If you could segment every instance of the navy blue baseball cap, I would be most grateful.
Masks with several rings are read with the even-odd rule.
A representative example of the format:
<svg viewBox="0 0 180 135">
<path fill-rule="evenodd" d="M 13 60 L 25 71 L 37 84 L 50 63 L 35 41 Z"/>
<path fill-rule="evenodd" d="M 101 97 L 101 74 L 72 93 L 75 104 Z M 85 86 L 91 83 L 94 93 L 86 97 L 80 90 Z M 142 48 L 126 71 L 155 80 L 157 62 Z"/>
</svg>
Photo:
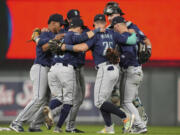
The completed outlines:
<svg viewBox="0 0 180 135">
<path fill-rule="evenodd" d="M 71 19 L 75 17 L 79 17 L 80 19 L 80 14 L 79 10 L 75 9 L 72 9 L 68 11 L 67 16 L 68 19 Z"/>
<path fill-rule="evenodd" d="M 55 13 L 57 14 L 53 14 L 49 17 L 48 24 L 52 23 L 51 22 L 51 21 L 60 22 L 61 25 L 65 24 L 64 23 L 63 16 L 62 15 Z"/>
<path fill-rule="evenodd" d="M 94 18 L 94 22 L 98 21 L 102 21 L 106 22 L 106 19 L 104 14 L 97 14 Z"/>
<path fill-rule="evenodd" d="M 83 20 L 79 18 L 75 17 L 76 18 L 72 18 L 72 20 L 69 25 L 70 28 L 80 27 L 83 28 L 84 26 Z"/>
<path fill-rule="evenodd" d="M 125 23 L 125 19 L 123 17 L 119 16 L 115 17 L 112 21 L 112 24 L 110 24 L 114 27 L 115 24 L 121 23 Z"/>
</svg>

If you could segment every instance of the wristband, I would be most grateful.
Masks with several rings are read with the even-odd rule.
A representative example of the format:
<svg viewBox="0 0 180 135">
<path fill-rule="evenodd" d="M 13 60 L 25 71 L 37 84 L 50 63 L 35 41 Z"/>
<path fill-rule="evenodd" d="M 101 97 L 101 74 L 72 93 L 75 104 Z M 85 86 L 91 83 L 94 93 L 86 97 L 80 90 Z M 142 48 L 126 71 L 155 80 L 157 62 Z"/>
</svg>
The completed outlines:
<svg viewBox="0 0 180 135">
<path fill-rule="evenodd" d="M 67 45 L 66 43 L 65 47 L 67 51 L 73 51 L 73 45 Z"/>
</svg>

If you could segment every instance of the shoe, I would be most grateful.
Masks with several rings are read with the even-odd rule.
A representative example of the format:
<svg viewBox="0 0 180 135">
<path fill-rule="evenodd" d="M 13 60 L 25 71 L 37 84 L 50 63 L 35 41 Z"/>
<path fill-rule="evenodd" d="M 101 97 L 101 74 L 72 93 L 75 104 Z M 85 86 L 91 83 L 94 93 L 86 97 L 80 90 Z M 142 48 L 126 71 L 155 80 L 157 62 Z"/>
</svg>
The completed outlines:
<svg viewBox="0 0 180 135">
<path fill-rule="evenodd" d="M 51 112 L 50 108 L 47 106 L 46 105 L 43 109 L 43 113 L 45 117 L 45 123 L 47 124 L 46 128 L 47 127 L 51 129 L 52 125 L 53 127 L 54 122 Z"/>
<path fill-rule="evenodd" d="M 42 132 L 42 130 L 40 129 L 33 128 L 29 128 L 28 131 L 31 132 Z"/>
<path fill-rule="evenodd" d="M 78 129 L 75 129 L 71 130 L 66 130 L 67 133 L 85 133 L 85 132 Z"/>
<path fill-rule="evenodd" d="M 115 133 L 114 128 L 114 124 L 109 127 L 105 126 L 105 128 L 104 128 L 100 131 L 96 132 L 98 133 L 107 134 L 114 134 Z"/>
<path fill-rule="evenodd" d="M 122 132 L 127 133 L 130 131 L 130 130 L 133 124 L 135 116 L 134 115 L 134 114 L 128 116 L 127 114 L 127 118 L 123 120 L 124 126 L 124 131 Z"/>
<path fill-rule="evenodd" d="M 49 130 L 53 127 L 51 126 L 49 126 L 45 121 L 44 123 L 46 128 Z"/>
<path fill-rule="evenodd" d="M 53 132 L 58 133 L 62 133 L 63 132 L 62 129 L 56 126 Z"/>
<path fill-rule="evenodd" d="M 129 133 L 134 134 L 143 134 L 147 133 L 147 128 L 145 127 L 143 128 L 135 127 L 129 131 L 131 132 Z"/>
<path fill-rule="evenodd" d="M 10 129 L 14 130 L 16 132 L 24 132 L 24 131 L 23 127 L 17 124 L 13 123 L 10 124 Z"/>
</svg>

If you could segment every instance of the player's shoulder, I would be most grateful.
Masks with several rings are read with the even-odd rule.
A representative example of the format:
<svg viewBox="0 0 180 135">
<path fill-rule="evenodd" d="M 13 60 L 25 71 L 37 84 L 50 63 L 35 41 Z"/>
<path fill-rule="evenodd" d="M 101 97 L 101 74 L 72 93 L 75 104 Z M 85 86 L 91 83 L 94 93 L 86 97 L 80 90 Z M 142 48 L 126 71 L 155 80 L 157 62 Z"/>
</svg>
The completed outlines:
<svg viewBox="0 0 180 135">
<path fill-rule="evenodd" d="M 137 25 L 131 21 L 126 21 L 126 26 L 130 29 L 139 29 Z"/>
<path fill-rule="evenodd" d="M 126 25 L 128 28 L 129 29 L 133 29 L 141 35 L 144 36 L 144 34 L 139 28 L 137 25 L 130 21 L 128 21 L 127 20 Z"/>
<path fill-rule="evenodd" d="M 50 37 L 55 34 L 50 31 L 44 31 L 46 32 L 41 32 L 41 33 L 39 37 L 42 38 Z"/>
<path fill-rule="evenodd" d="M 83 32 L 87 32 L 91 30 L 87 27 L 89 26 L 84 26 L 83 28 Z"/>
<path fill-rule="evenodd" d="M 67 37 L 74 35 L 74 32 L 72 31 L 67 31 L 66 36 Z"/>
</svg>

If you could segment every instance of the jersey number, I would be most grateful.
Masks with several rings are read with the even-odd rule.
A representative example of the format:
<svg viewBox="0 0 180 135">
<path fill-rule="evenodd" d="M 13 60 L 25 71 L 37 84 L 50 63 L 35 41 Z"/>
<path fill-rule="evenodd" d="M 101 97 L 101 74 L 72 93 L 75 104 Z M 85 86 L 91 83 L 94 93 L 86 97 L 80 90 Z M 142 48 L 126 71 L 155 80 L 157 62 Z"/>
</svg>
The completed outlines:
<svg viewBox="0 0 180 135">
<path fill-rule="evenodd" d="M 113 44 L 113 42 L 109 42 L 105 41 L 107 42 L 103 42 L 104 49 L 103 54 L 104 57 L 106 54 L 106 52 L 108 48 L 112 48 Z"/>
</svg>

